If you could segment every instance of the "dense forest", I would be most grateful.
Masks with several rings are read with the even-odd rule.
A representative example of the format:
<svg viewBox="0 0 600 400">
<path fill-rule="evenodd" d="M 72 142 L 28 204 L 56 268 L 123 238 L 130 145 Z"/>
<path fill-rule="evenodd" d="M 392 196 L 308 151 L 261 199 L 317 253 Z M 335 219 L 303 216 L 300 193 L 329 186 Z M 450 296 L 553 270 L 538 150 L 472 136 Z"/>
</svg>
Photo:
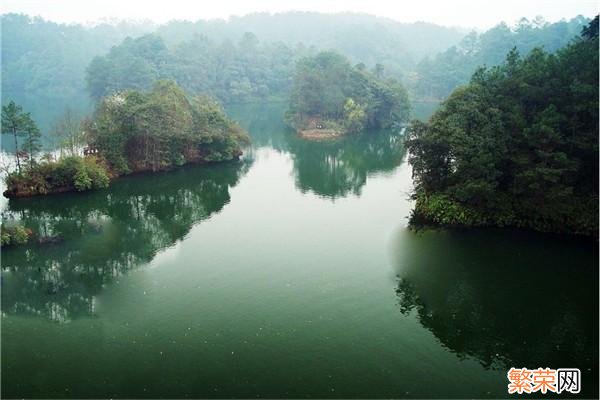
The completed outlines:
<svg viewBox="0 0 600 400">
<path fill-rule="evenodd" d="M 464 83 L 480 64 L 494 65 L 503 61 L 497 56 L 515 46 L 523 53 L 536 46 L 544 46 L 549 52 L 564 46 L 588 20 L 582 17 L 551 24 L 538 19 L 531 22 L 521 21 L 515 28 L 502 24 L 486 32 L 477 34 L 427 23 L 403 23 L 362 14 L 324 14 L 304 12 L 289 12 L 280 14 L 255 14 L 223 20 L 175 21 L 164 24 L 122 22 L 93 25 L 61 24 L 17 14 L 2 14 L 2 106 L 12 101 L 30 111 L 42 134 L 43 144 L 50 145 L 51 133 L 67 111 L 78 118 L 92 111 L 96 100 L 115 91 L 128 89 L 149 90 L 156 79 L 173 79 L 191 95 L 208 94 L 225 104 L 284 98 L 290 93 L 295 61 L 323 50 L 333 50 L 347 57 L 353 65 L 362 63 L 370 70 L 377 64 L 385 65 L 384 76 L 402 81 L 414 100 L 444 98 L 456 85 Z M 2 142 L 3 149 L 14 150 L 9 142 Z"/>
<path fill-rule="evenodd" d="M 378 63 L 370 73 L 364 64 L 359 64 L 353 67 L 345 57 L 333 52 L 321 52 L 315 56 L 303 58 L 298 62 L 294 76 L 294 84 L 290 98 L 290 104 L 286 118 L 294 128 L 301 131 L 326 129 L 334 132 L 355 133 L 367 128 L 379 129 L 393 127 L 408 120 L 410 107 L 407 92 L 401 84 L 393 79 L 384 79 L 384 67 Z"/>
<path fill-rule="evenodd" d="M 503 61 L 504 55 L 514 47 L 523 54 L 527 53 L 536 47 L 542 47 L 549 52 L 553 52 L 569 43 L 590 20 L 580 16 L 567 21 L 561 21 L 554 23 L 548 23 L 540 17 L 530 21 L 523 17 L 512 29 L 505 23 L 501 23 L 489 30 L 481 33 L 473 32 L 466 35 L 459 43 L 432 57 L 428 56 L 418 63 L 410 84 L 416 98 L 425 99 L 441 100 L 448 96 L 457 86 L 467 83 L 470 77 L 478 67 L 500 65 Z"/>
<path fill-rule="evenodd" d="M 86 145 L 83 158 L 71 145 L 72 141 L 65 141 L 65 148 L 58 159 L 48 153 L 39 159 L 39 133 L 30 116 L 12 102 L 2 108 L 2 120 L 3 132 L 14 137 L 16 142 L 19 137 L 25 137 L 23 151 L 17 146 L 16 156 L 18 169 L 7 174 L 6 181 L 7 189 L 4 194 L 8 197 L 19 197 L 77 190 L 81 191 L 106 187 L 111 178 L 134 172 L 164 170 L 190 163 L 203 163 L 237 159 L 241 154 L 241 146 L 248 141 L 247 133 L 227 117 L 218 104 L 206 97 L 188 97 L 183 90 L 172 81 L 157 81 L 150 92 L 130 90 L 107 96 L 98 103 L 93 117 L 82 121 L 81 128 L 75 130 L 78 142 Z M 27 159 L 27 164 L 21 165 L 19 158 Z"/>
<path fill-rule="evenodd" d="M 581 37 L 553 54 L 536 47 L 523 58 L 515 48 L 509 52 L 504 63 L 497 67 L 481 68 L 473 75 L 469 84 L 454 91 L 427 123 L 416 121 L 411 126 L 407 142 L 416 190 L 415 217 L 450 225 L 492 225 L 525 227 L 545 231 L 598 235 L 598 22 L 597 18 L 581 31 Z"/>
<path fill-rule="evenodd" d="M 111 47 L 129 36 L 138 36 L 150 30 L 149 26 L 120 22 L 116 24 L 105 23 L 90 27 L 74 24 L 61 24 L 17 14 L 3 14 L 0 20 L 2 39 L 1 43 L 2 61 L 1 65 L 2 105 L 6 105 L 9 101 L 13 101 L 31 112 L 34 119 L 44 132 L 50 129 L 56 117 L 62 114 L 68 106 L 77 113 L 86 113 L 92 109 L 92 103 L 86 88 L 85 77 L 85 70 L 94 56 L 105 54 Z"/>
<path fill-rule="evenodd" d="M 56 120 L 69 108 L 76 114 L 83 115 L 93 110 L 93 100 L 116 89 L 149 89 L 156 78 L 171 78 L 193 94 L 210 94 L 225 103 L 250 101 L 275 96 L 289 90 L 294 60 L 321 50 L 335 49 L 348 57 L 354 63 L 363 62 L 371 68 L 377 63 L 385 64 L 387 73 L 399 77 L 425 55 L 433 55 L 459 42 L 466 32 L 427 23 L 402 23 L 362 14 L 340 14 L 332 15 L 304 12 L 290 12 L 279 14 L 254 14 L 222 20 L 174 21 L 161 25 L 145 22 L 102 23 L 97 25 L 61 24 L 17 14 L 3 14 L 1 18 L 2 40 L 2 105 L 13 101 L 29 110 L 46 139 Z"/>
<path fill-rule="evenodd" d="M 197 35 L 187 41 L 168 47 L 162 37 L 155 34 L 150 34 L 134 39 L 128 38 L 119 45 L 112 48 L 106 56 L 94 58 L 88 67 L 86 75 L 87 87 L 92 97 L 98 99 L 121 90 L 131 89 L 148 90 L 156 80 L 166 78 L 174 80 L 187 91 L 194 94 L 208 94 L 218 99 L 223 103 L 232 103 L 281 98 L 288 93 L 295 62 L 301 56 L 309 51 L 301 47 L 291 48 L 282 43 L 262 44 L 254 34 L 249 32 L 244 34 L 237 43 L 230 41 L 216 42 L 205 36 Z"/>
</svg>

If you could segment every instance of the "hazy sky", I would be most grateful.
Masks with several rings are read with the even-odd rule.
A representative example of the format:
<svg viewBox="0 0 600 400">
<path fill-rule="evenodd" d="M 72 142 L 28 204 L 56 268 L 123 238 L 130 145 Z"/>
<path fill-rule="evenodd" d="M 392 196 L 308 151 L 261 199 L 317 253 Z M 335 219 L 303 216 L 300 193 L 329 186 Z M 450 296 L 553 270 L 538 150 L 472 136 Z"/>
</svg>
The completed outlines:
<svg viewBox="0 0 600 400">
<path fill-rule="evenodd" d="M 91 22 L 109 18 L 128 19 L 148 19 L 158 22 L 165 22 L 171 19 L 185 19 L 189 20 L 223 18 L 233 15 L 239 16 L 254 12 L 315 11 L 328 13 L 349 11 L 367 13 L 404 22 L 425 21 L 445 25 L 454 25 L 468 27 L 488 28 L 501 21 L 512 23 L 522 17 L 532 18 L 539 15 L 552 22 L 581 14 L 589 17 L 598 13 L 598 1 L 594 0 L 446 0 L 361 0 L 214 0 L 210 1 L 174 0 L 153 1 L 145 0 L 2 0 L 2 12 L 20 12 L 60 22 Z"/>
</svg>

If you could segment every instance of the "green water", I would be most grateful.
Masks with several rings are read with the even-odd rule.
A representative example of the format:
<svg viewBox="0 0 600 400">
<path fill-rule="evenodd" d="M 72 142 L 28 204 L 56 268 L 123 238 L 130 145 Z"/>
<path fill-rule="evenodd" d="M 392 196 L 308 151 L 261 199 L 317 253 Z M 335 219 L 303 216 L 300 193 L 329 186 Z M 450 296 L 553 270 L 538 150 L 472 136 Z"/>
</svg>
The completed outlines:
<svg viewBox="0 0 600 400">
<path fill-rule="evenodd" d="M 250 132 L 254 142 L 242 161 L 206 167 L 189 167 L 168 173 L 123 178 L 104 191 L 11 201 L 5 205 L 4 217 L 18 219 L 46 234 L 61 234 L 64 242 L 2 250 L 2 397 L 388 397 L 507 397 L 506 371 L 510 367 L 577 367 L 583 371 L 581 397 L 598 396 L 598 244 L 545 235 L 508 231 L 407 231 L 411 178 L 398 133 L 380 132 L 328 143 L 303 142 L 286 130 L 281 120 L 281 105 L 253 105 L 229 110 Z"/>
</svg>

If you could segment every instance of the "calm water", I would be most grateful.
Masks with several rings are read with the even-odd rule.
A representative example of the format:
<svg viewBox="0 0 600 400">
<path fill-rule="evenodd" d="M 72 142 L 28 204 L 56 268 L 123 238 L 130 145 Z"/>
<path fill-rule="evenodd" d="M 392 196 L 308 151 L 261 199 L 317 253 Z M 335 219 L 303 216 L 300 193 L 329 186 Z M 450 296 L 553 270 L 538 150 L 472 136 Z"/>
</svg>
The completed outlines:
<svg viewBox="0 0 600 400">
<path fill-rule="evenodd" d="M 406 199 L 412 185 L 400 136 L 387 131 L 328 143 L 302 142 L 281 124 L 281 106 L 252 106 L 230 110 L 250 132 L 254 142 L 243 161 L 208 167 L 187 167 L 170 173 L 122 178 L 105 191 L 12 201 L 5 205 L 5 217 L 19 219 L 47 234 L 59 233 L 66 239 L 61 243 L 2 250 L 2 396 L 12 397 L 506 397 L 506 370 L 510 367 L 579 367 L 583 372 L 583 396 L 598 395 L 598 244 L 545 235 L 504 231 L 410 231 L 406 229 L 411 203 Z"/>
</svg>

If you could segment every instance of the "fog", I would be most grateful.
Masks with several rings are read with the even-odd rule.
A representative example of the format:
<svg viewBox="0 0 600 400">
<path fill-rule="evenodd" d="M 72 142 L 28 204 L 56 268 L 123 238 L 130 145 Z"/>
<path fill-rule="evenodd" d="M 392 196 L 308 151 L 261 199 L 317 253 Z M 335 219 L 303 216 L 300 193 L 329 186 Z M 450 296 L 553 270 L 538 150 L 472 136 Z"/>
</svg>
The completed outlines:
<svg viewBox="0 0 600 400">
<path fill-rule="evenodd" d="M 90 23 L 111 19 L 146 20 L 163 23 L 173 19 L 186 20 L 226 18 L 260 12 L 273 13 L 292 11 L 313 11 L 327 13 L 338 13 L 342 12 L 365 13 L 389 18 L 401 22 L 410 22 L 423 21 L 448 26 L 460 26 L 470 28 L 487 29 L 501 21 L 512 23 L 524 17 L 531 19 L 540 16 L 550 23 L 580 15 L 590 17 L 598 13 L 598 2 L 591 0 L 537 0 L 525 1 L 515 0 L 493 1 L 464 0 L 444 1 L 435 0 L 407 1 L 398 1 L 374 0 L 370 1 L 348 0 L 293 0 L 289 1 L 261 0 L 246 1 L 240 0 L 224 0 L 217 2 L 193 2 L 182 0 L 172 0 L 168 2 L 133 0 L 126 1 L 116 0 L 92 0 L 88 1 L 68 0 L 45 1 L 35 0 L 3 0 L 2 5 L 2 13 L 13 12 L 39 16 L 57 22 L 67 22 Z"/>
</svg>

